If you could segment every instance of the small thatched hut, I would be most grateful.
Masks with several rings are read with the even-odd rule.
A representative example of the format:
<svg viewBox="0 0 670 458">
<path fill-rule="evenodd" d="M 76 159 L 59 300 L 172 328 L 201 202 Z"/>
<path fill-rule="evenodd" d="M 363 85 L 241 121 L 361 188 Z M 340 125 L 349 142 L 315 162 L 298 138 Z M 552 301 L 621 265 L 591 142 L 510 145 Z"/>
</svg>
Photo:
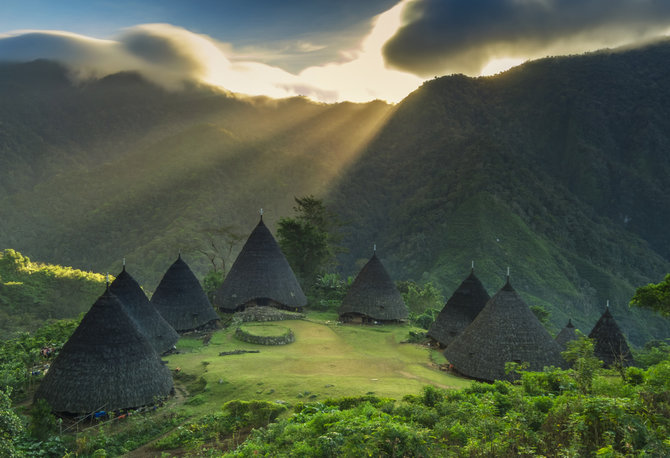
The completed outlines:
<svg viewBox="0 0 670 458">
<path fill-rule="evenodd" d="M 578 337 L 576 333 L 576 330 L 570 319 L 567 324 L 555 337 L 556 342 L 560 345 L 563 350 L 567 349 L 567 346 L 570 341 L 577 340 Z"/>
<path fill-rule="evenodd" d="M 102 410 L 109 411 L 139 407 L 155 403 L 157 399 L 168 396 L 172 391 L 173 383 L 170 371 L 161 361 L 148 340 L 142 335 L 117 298 L 107 289 L 86 314 L 78 327 L 59 353 L 35 394 L 35 399 L 45 399 L 55 412 L 67 414 L 88 414 Z"/>
<path fill-rule="evenodd" d="M 629 366 L 634 363 L 633 357 L 625 337 L 613 317 L 608 306 L 603 314 L 589 334 L 589 338 L 594 339 L 594 355 L 598 358 L 603 361 L 605 367 L 610 367 L 620 365 Z"/>
<path fill-rule="evenodd" d="M 485 306 L 490 297 L 479 279 L 474 275 L 474 267 L 469 276 L 462 282 L 449 299 L 428 330 L 427 335 L 438 342 L 442 346 L 446 347 L 472 322 Z"/>
<path fill-rule="evenodd" d="M 408 310 L 401 295 L 381 262 L 376 255 L 376 250 L 370 259 L 358 274 L 343 300 L 339 310 L 339 319 L 344 322 L 372 323 L 377 322 L 399 322 L 408 320 Z"/>
<path fill-rule="evenodd" d="M 509 279 L 502 289 L 489 300 L 485 307 L 474 320 L 446 349 L 444 354 L 457 371 L 469 377 L 483 381 L 506 380 L 514 379 L 514 375 L 505 373 L 506 362 L 529 363 L 529 370 L 541 370 L 546 366 L 563 366 L 564 362 L 560 354 L 560 347 L 542 325 L 511 285 Z"/>
<path fill-rule="evenodd" d="M 307 299 L 288 262 L 275 239 L 264 223 L 261 215 L 260 221 L 250 235 L 222 284 L 215 294 L 214 302 L 222 311 L 230 313 L 243 310 L 250 306 L 269 306 L 294 311 L 300 311 L 307 303 Z"/>
<path fill-rule="evenodd" d="M 109 288 L 111 293 L 115 295 L 121 302 L 125 310 L 159 355 L 171 350 L 179 339 L 179 335 L 161 315 L 149 301 L 138 283 L 126 270 L 125 264 L 122 271 L 111 284 Z"/>
<path fill-rule="evenodd" d="M 178 259 L 169 267 L 161 280 L 152 297 L 151 302 L 167 322 L 179 333 L 205 328 L 215 327 L 219 319 L 218 315 L 211 305 L 207 296 L 199 282 L 189 267 L 179 255 Z"/>
</svg>

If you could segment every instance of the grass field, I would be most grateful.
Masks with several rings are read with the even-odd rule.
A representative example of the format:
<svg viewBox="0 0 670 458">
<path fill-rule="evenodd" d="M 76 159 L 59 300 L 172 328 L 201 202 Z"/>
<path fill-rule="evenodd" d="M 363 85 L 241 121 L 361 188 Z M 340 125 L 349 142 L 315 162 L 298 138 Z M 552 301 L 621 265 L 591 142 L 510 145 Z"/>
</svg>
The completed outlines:
<svg viewBox="0 0 670 458">
<path fill-rule="evenodd" d="M 307 320 L 282 321 L 281 325 L 293 330 L 296 340 L 293 344 L 278 346 L 265 346 L 241 342 L 234 337 L 234 327 L 215 332 L 206 345 L 200 337 L 182 337 L 177 345 L 179 352 L 166 358 L 171 369 L 181 369 L 176 380 L 189 380 L 185 387 L 199 399 L 191 404 L 195 410 L 211 410 L 211 403 L 221 404 L 233 399 L 248 400 L 255 399 L 271 401 L 281 400 L 290 404 L 322 400 L 327 398 L 371 394 L 398 399 L 407 394 L 418 394 L 426 384 L 446 388 L 457 388 L 469 385 L 469 381 L 440 371 L 436 365 L 445 361 L 439 352 L 418 345 L 399 343 L 407 338 L 409 327 L 401 325 L 375 326 L 345 325 L 337 324 L 335 317 L 323 314 L 309 314 Z M 257 353 L 219 356 L 219 353 L 238 349 L 261 351 Z"/>
</svg>

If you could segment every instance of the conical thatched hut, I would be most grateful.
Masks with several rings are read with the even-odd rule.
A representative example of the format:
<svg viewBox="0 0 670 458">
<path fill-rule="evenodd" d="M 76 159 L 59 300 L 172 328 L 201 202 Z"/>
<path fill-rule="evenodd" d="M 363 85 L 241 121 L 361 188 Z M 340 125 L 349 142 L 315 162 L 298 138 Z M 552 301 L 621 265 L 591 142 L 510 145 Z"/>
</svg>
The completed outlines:
<svg viewBox="0 0 670 458">
<path fill-rule="evenodd" d="M 178 259 L 169 267 L 161 280 L 152 297 L 151 302 L 167 322 L 179 333 L 216 326 L 219 317 L 211 305 L 201 285 L 189 267 L 179 255 Z"/>
<path fill-rule="evenodd" d="M 230 313 L 243 310 L 250 305 L 270 306 L 295 311 L 299 311 L 307 304 L 307 300 L 289 264 L 274 237 L 264 223 L 261 216 L 259 223 L 251 233 L 220 288 L 216 292 L 214 303 L 223 311 Z"/>
<path fill-rule="evenodd" d="M 102 410 L 108 411 L 145 406 L 155 403 L 158 398 L 168 396 L 172 390 L 173 384 L 169 369 L 163 364 L 147 339 L 142 335 L 117 298 L 107 289 L 91 308 L 60 352 L 36 392 L 35 399 L 45 398 L 55 412 L 71 414 L 88 414 Z"/>
<path fill-rule="evenodd" d="M 122 271 L 110 285 L 110 292 L 116 296 L 121 302 L 126 312 L 135 323 L 139 329 L 149 341 L 158 354 L 162 354 L 172 349 L 178 340 L 180 336 L 161 315 L 149 301 L 137 281 L 126 271 L 125 264 Z"/>
<path fill-rule="evenodd" d="M 556 342 L 560 345 L 563 350 L 567 349 L 567 346 L 570 341 L 577 340 L 578 337 L 576 333 L 576 330 L 570 319 L 567 324 L 555 337 Z"/>
<path fill-rule="evenodd" d="M 514 375 L 505 373 L 506 362 L 529 363 L 529 370 L 541 370 L 546 366 L 563 366 L 564 362 L 560 354 L 562 350 L 510 284 L 509 279 L 502 289 L 489 300 L 485 307 L 470 325 L 446 349 L 444 354 L 457 371 L 469 377 L 483 381 L 506 380 L 514 379 Z"/>
<path fill-rule="evenodd" d="M 605 367 L 609 367 L 618 365 L 629 366 L 633 364 L 633 359 L 632 354 L 624 336 L 611 313 L 608 306 L 605 311 L 590 333 L 588 337 L 594 340 L 594 355 L 598 358 L 603 361 Z"/>
<path fill-rule="evenodd" d="M 446 347 L 472 322 L 485 306 L 490 297 L 480 281 L 474 274 L 474 268 L 471 273 L 460 285 L 448 300 L 443 308 L 428 331 L 427 335 Z"/>
<path fill-rule="evenodd" d="M 342 302 L 339 312 L 340 321 L 365 323 L 382 322 L 395 322 L 406 321 L 408 317 L 408 310 L 401 295 L 381 262 L 376 255 L 376 250 L 371 258 L 358 274 Z"/>
</svg>

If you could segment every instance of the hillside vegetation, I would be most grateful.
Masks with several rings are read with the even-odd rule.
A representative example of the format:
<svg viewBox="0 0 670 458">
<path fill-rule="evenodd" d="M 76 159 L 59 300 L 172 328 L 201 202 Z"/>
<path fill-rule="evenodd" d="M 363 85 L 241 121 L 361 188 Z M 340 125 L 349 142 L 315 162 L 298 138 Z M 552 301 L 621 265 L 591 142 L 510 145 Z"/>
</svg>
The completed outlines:
<svg viewBox="0 0 670 458">
<path fill-rule="evenodd" d="M 670 269 L 670 246 L 664 231 L 670 221 L 670 115 L 670 42 L 661 42 L 644 48 L 538 60 L 492 77 L 474 79 L 457 75 L 430 80 L 395 107 L 383 103 L 323 105 L 298 98 L 284 100 L 242 99 L 199 86 L 169 93 L 130 73 L 74 85 L 57 63 L 0 64 L 0 187 L 0 247 L 11 247 L 36 259 L 101 272 L 118 272 L 123 256 L 139 282 L 151 292 L 180 249 L 201 279 L 212 265 L 201 252 L 209 248 L 214 228 L 226 227 L 230 233 L 246 235 L 252 230 L 261 206 L 273 231 L 279 218 L 290 214 L 294 196 L 317 195 L 337 212 L 348 228 L 339 267 L 345 275 L 354 274 L 370 254 L 373 242 L 394 280 L 432 281 L 447 298 L 467 274 L 471 260 L 491 295 L 503 284 L 506 267 L 511 267 L 513 285 L 531 305 L 541 305 L 550 311 L 550 325 L 555 332 L 571 318 L 582 331 L 589 332 L 609 299 L 614 315 L 634 345 L 670 334 L 670 324 L 642 310 L 628 311 L 627 304 L 636 286 L 661 280 Z M 239 242 L 227 255 L 231 262 L 240 247 Z"/>
<path fill-rule="evenodd" d="M 562 327 L 569 317 L 587 334 L 610 299 L 615 317 L 637 345 L 652 335 L 668 335 L 668 324 L 648 319 L 649 314 L 628 311 L 627 304 L 636 286 L 661 279 L 670 267 L 665 226 L 670 222 L 670 135 L 668 63 L 669 43 L 623 52 L 604 52 L 531 62 L 494 77 L 472 79 L 457 75 L 432 80 L 407 97 L 331 195 L 344 219 L 352 220 L 348 257 L 342 263 L 350 266 L 375 241 L 394 276 L 432 282 L 451 292 L 467 274 L 471 259 L 491 295 L 503 285 L 506 266 L 511 267 L 512 283 L 530 303 L 548 307 L 554 326 Z M 655 322 L 659 326 L 650 332 L 646 328 Z"/>
<path fill-rule="evenodd" d="M 28 258 L 11 249 L 6 249 L 0 253 L 0 332 L 5 340 L 18 330 L 33 331 L 44 325 L 45 321 L 53 319 L 71 318 L 87 311 L 104 290 L 106 280 L 104 275 L 86 272 L 69 267 L 33 262 Z"/>
<path fill-rule="evenodd" d="M 158 408 L 116 413 L 88 423 L 59 422 L 42 403 L 33 404 L 30 412 L 17 408 L 25 416 L 22 421 L 10 407 L 7 387 L 18 400 L 29 395 L 40 377 L 20 369 L 45 364 L 38 351 L 46 342 L 59 348 L 75 327 L 76 320 L 58 322 L 0 345 L 0 411 L 4 434 L 0 449 L 6 454 L 57 456 L 72 454 L 79 456 L 328 456 L 506 456 L 529 455 L 556 456 L 668 456 L 670 367 L 667 344 L 636 355 L 645 368 L 632 367 L 619 372 L 599 369 L 588 340 L 575 341 L 568 351 L 576 365 L 570 370 L 547 368 L 542 372 L 521 372 L 518 382 L 477 383 L 436 369 L 442 355 L 419 345 L 400 342 L 410 328 L 403 326 L 351 326 L 334 324 L 335 315 L 311 312 L 306 320 L 281 321 L 296 333 L 296 343 L 274 347 L 245 343 L 234 338 L 236 325 L 212 333 L 183 336 L 178 343 L 179 353 L 167 356 L 174 375 L 176 394 Z M 24 376 L 6 385 L 7 376 L 18 373 Z"/>
</svg>

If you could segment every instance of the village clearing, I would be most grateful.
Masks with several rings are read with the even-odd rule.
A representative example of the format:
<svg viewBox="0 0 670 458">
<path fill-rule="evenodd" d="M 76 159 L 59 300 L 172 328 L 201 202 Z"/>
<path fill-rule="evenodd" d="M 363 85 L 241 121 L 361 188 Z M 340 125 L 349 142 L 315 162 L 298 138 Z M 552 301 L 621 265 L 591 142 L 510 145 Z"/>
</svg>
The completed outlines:
<svg viewBox="0 0 670 458">
<path fill-rule="evenodd" d="M 290 328 L 295 333 L 295 342 L 287 345 L 269 346 L 247 343 L 235 338 L 235 325 L 219 330 L 208 336 L 198 335 L 182 336 L 177 345 L 178 353 L 164 357 L 175 376 L 176 385 L 183 385 L 191 397 L 186 402 L 192 414 L 205 413 L 212 410 L 212 404 L 222 405 L 229 400 L 262 400 L 293 405 L 298 402 L 314 402 L 329 398 L 373 394 L 379 397 L 399 399 L 408 394 L 419 394 L 427 384 L 443 388 L 460 388 L 470 384 L 469 380 L 455 376 L 439 368 L 446 362 L 441 352 L 416 344 L 404 343 L 411 328 L 406 325 L 361 326 L 338 324 L 335 314 L 309 313 L 307 319 L 276 322 L 279 326 Z M 223 353 L 236 350 L 259 352 L 219 356 Z"/>
</svg>

